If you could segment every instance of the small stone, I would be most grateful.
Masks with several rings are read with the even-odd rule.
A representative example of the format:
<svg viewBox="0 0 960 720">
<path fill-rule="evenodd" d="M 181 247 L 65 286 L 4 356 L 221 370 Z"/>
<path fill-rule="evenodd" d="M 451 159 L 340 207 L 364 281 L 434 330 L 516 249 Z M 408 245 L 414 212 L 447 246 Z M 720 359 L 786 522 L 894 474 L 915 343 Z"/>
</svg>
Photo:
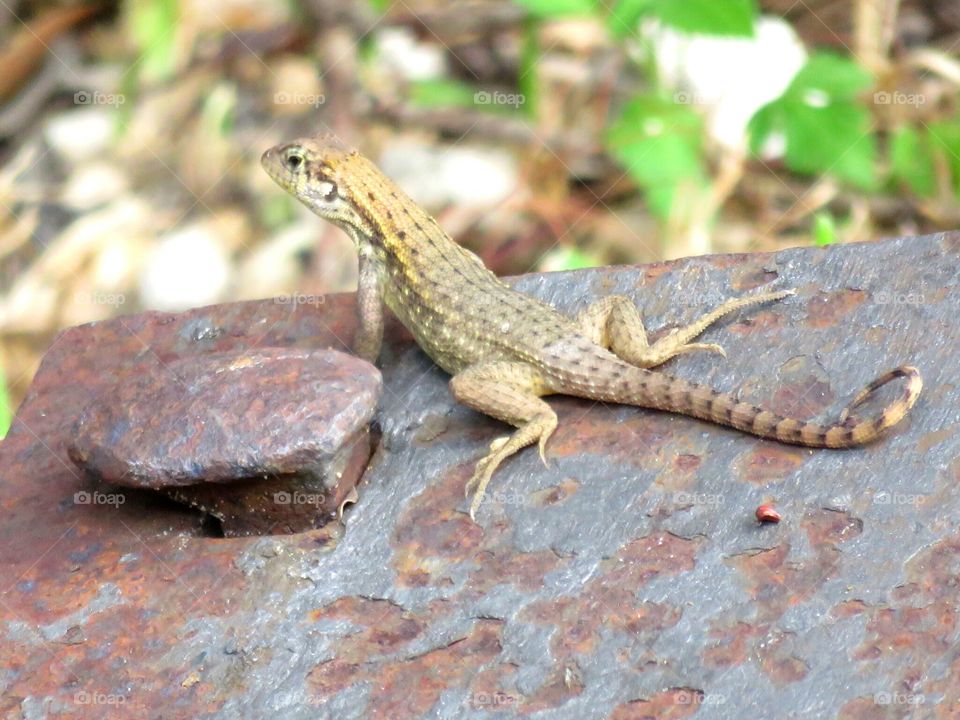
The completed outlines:
<svg viewBox="0 0 960 720">
<path fill-rule="evenodd" d="M 69 450 L 70 458 L 89 475 L 105 484 L 159 490 L 219 518 L 227 535 L 296 532 L 315 527 L 334 516 L 361 475 L 371 451 L 368 427 L 380 394 L 380 374 L 371 364 L 337 351 L 270 348 L 218 353 L 180 359 L 161 366 L 145 365 L 136 382 L 122 382 L 100 394 L 81 414 Z"/>
<path fill-rule="evenodd" d="M 417 203 L 430 208 L 440 208 L 450 205 L 475 208 L 493 206 L 515 192 L 518 180 L 518 171 L 515 159 L 506 151 L 500 148 L 478 148 L 455 146 L 439 148 L 413 141 L 397 140 L 388 145 L 379 160 L 379 164 L 387 175 L 403 187 Z"/>
<path fill-rule="evenodd" d="M 764 504 L 757 507 L 755 514 L 758 521 L 762 523 L 778 523 L 782 518 L 779 512 L 771 505 Z"/>
<path fill-rule="evenodd" d="M 58 155 L 74 163 L 99 157 L 107 152 L 113 140 L 116 124 L 116 115 L 112 107 L 105 105 L 95 105 L 62 113 L 51 118 L 46 124 L 44 131 L 45 139 Z M 94 97 L 78 91 L 79 99 L 75 98 L 75 102 L 83 103 L 84 98 Z"/>
<path fill-rule="evenodd" d="M 177 231 L 162 239 L 147 262 L 139 284 L 139 290 L 143 304 L 151 309 L 177 311 L 215 303 L 224 297 L 230 279 L 231 265 L 226 247 L 210 225 L 201 223 Z"/>
</svg>

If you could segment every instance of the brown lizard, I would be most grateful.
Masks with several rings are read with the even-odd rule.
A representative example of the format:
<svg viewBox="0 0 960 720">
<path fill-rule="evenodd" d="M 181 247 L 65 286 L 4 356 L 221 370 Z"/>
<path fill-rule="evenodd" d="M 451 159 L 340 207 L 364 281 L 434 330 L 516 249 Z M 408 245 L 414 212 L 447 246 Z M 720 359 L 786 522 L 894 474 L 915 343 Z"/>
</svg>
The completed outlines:
<svg viewBox="0 0 960 720">
<path fill-rule="evenodd" d="M 786 443 L 816 447 L 845 448 L 870 442 L 905 416 L 921 393 L 922 379 L 916 367 L 902 366 L 883 374 L 856 395 L 835 424 L 823 425 L 781 416 L 711 389 L 651 369 L 677 355 L 700 350 L 724 353 L 718 345 L 690 342 L 714 322 L 735 310 L 788 297 L 793 291 L 768 292 L 731 300 L 649 345 L 640 312 L 626 296 L 600 298 L 573 320 L 550 305 L 512 289 L 485 267 L 477 256 L 455 243 L 437 223 L 366 158 L 329 134 L 282 144 L 265 151 L 261 162 L 271 178 L 317 214 L 342 228 L 354 240 L 359 256 L 358 300 L 360 328 L 353 349 L 362 357 L 375 362 L 381 347 L 384 303 L 411 332 L 428 357 L 453 376 L 449 383 L 453 396 L 465 405 L 519 428 L 512 435 L 493 441 L 488 454 L 478 462 L 465 491 L 474 493 L 469 513 L 473 518 L 494 471 L 507 457 L 536 442 L 545 463 L 545 444 L 557 426 L 557 416 L 541 396 L 563 394 L 685 414 Z M 877 389 L 895 378 L 907 379 L 901 396 L 872 418 L 848 422 L 848 414 Z"/>
</svg>

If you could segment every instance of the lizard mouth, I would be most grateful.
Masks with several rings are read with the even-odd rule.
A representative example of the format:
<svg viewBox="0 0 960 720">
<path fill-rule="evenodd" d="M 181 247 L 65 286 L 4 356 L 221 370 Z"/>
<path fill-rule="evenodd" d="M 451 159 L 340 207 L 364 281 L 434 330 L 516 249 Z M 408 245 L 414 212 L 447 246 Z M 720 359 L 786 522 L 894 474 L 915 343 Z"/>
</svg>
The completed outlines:
<svg viewBox="0 0 960 720">
<path fill-rule="evenodd" d="M 271 147 L 262 154 L 260 160 L 262 166 L 272 177 L 274 174 L 274 169 L 276 161 L 277 149 L 276 147 Z"/>
</svg>

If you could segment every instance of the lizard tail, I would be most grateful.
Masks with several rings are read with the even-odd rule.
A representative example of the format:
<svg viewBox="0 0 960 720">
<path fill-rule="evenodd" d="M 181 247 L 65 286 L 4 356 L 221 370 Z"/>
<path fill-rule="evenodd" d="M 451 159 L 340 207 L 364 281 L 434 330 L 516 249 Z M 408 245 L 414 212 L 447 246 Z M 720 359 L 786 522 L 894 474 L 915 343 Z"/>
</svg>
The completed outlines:
<svg viewBox="0 0 960 720">
<path fill-rule="evenodd" d="M 784 443 L 814 447 L 843 448 L 858 446 L 875 440 L 883 431 L 899 422 L 914 405 L 922 389 L 922 379 L 918 370 L 910 366 L 901 366 L 880 376 L 859 392 L 842 412 L 837 423 L 824 425 L 781 416 L 707 387 L 657 373 L 648 374 L 636 386 L 635 397 L 627 403 L 688 415 L 738 429 L 756 436 L 775 439 Z M 848 420 L 851 411 L 862 404 L 878 389 L 897 378 L 905 378 L 906 382 L 902 395 L 874 417 L 853 422 Z"/>
</svg>

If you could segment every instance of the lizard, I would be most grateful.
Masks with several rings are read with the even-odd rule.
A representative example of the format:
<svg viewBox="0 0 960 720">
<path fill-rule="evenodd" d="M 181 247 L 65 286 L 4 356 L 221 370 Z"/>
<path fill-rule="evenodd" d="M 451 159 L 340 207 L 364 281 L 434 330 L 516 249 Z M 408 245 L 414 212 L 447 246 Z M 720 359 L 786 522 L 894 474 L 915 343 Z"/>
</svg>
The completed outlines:
<svg viewBox="0 0 960 720">
<path fill-rule="evenodd" d="M 684 414 L 788 444 L 830 448 L 848 448 L 871 442 L 902 419 L 914 405 L 923 387 L 919 369 L 905 364 L 881 375 L 856 395 L 834 423 L 823 425 L 777 414 L 708 387 L 654 369 L 675 356 L 700 350 L 726 355 L 720 345 L 692 341 L 717 320 L 737 310 L 793 296 L 790 289 L 731 298 L 684 327 L 678 327 L 650 344 L 640 311 L 628 296 L 618 295 L 600 298 L 575 317 L 568 317 L 549 304 L 515 290 L 489 270 L 476 255 L 455 242 L 433 218 L 378 169 L 374 163 L 332 134 L 278 144 L 262 154 L 261 165 L 274 181 L 319 216 L 342 228 L 354 243 L 360 260 L 357 299 L 359 326 L 353 345 L 354 353 L 374 363 L 378 359 L 383 335 L 385 307 L 390 309 L 434 363 L 452 376 L 448 385 L 455 400 L 517 428 L 511 435 L 493 440 L 486 455 L 478 461 L 464 492 L 473 494 L 469 514 L 474 521 L 494 472 L 509 456 L 534 443 L 546 464 L 546 443 L 558 425 L 557 415 L 542 397 L 557 394 Z M 855 420 L 848 415 L 882 386 L 899 377 L 905 380 L 902 393 L 873 417 Z"/>
</svg>

